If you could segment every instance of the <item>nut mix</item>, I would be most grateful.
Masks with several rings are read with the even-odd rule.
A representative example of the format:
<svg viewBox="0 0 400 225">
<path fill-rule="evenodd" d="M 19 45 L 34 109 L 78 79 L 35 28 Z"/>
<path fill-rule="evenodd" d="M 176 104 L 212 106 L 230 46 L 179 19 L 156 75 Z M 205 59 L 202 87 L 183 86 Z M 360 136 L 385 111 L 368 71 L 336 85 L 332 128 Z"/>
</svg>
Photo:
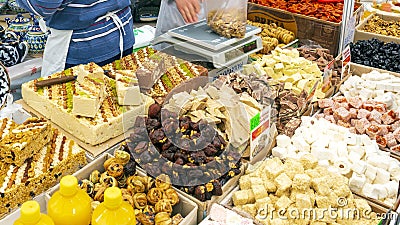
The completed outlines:
<svg viewBox="0 0 400 225">
<path fill-rule="evenodd" d="M 367 23 L 363 28 L 364 31 L 383 35 L 390 36 L 399 37 L 400 39 L 400 21 L 389 20 L 391 21 L 384 20 L 380 17 L 375 15 Z"/>
<path fill-rule="evenodd" d="M 227 38 L 242 38 L 245 36 L 246 28 L 246 18 L 242 16 L 246 14 L 245 11 L 238 9 L 227 9 L 223 11 L 218 10 L 210 11 L 207 16 L 207 23 L 211 28 L 214 32 Z"/>
<path fill-rule="evenodd" d="M 151 175 L 155 177 L 167 174 L 169 182 L 165 183 L 171 183 L 187 193 L 192 195 L 201 201 L 210 200 L 213 195 L 219 196 L 222 195 L 222 185 L 231 178 L 241 173 L 240 167 L 241 165 L 240 159 L 241 155 L 234 151 L 227 151 L 228 147 L 228 143 L 205 121 L 201 120 L 197 122 L 193 122 L 189 117 L 182 117 L 178 118 L 178 114 L 169 111 L 152 104 L 148 113 L 148 118 L 138 118 L 132 132 L 123 147 L 129 149 L 134 159 Z M 196 151 L 189 151 L 199 146 L 206 146 Z M 216 133 L 215 137 L 207 137 L 211 133 Z M 205 141 L 212 139 L 210 144 Z M 164 195 L 169 196 L 170 192 Z M 161 123 L 161 116 L 163 120 Z M 158 196 L 156 192 L 154 194 Z"/>
<path fill-rule="evenodd" d="M 135 211 L 136 218 L 138 224 L 154 225 L 163 224 L 179 224 L 183 219 L 182 215 L 178 214 L 171 217 L 173 206 L 179 202 L 179 197 L 176 191 L 172 188 L 171 183 L 166 183 L 170 180 L 164 174 L 154 179 L 147 176 L 138 176 L 136 173 L 136 162 L 131 158 L 129 153 L 126 148 L 122 147 L 114 152 L 114 158 L 107 159 L 103 164 L 105 172 L 101 173 L 97 170 L 92 171 L 88 179 L 79 181 L 79 187 L 87 192 L 93 200 L 92 207 L 95 208 L 104 200 L 104 193 L 107 187 L 120 187 L 124 200 L 131 204 Z"/>
</svg>

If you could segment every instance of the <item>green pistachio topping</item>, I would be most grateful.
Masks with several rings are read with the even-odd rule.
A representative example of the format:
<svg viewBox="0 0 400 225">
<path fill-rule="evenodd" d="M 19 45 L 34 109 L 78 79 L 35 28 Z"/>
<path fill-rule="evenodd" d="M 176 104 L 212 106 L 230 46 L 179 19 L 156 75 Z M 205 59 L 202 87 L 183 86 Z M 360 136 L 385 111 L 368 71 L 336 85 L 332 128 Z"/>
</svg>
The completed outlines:
<svg viewBox="0 0 400 225">
<path fill-rule="evenodd" d="M 188 77 L 193 78 L 194 76 L 186 65 L 187 64 L 182 63 L 181 65 L 180 63 L 180 68 L 184 71 L 185 75 L 186 76 L 190 76 Z"/>
<path fill-rule="evenodd" d="M 66 83 L 67 99 L 67 111 L 70 113 L 72 111 L 73 105 L 73 91 L 72 84 L 73 83 L 70 82 Z"/>
<path fill-rule="evenodd" d="M 116 60 L 115 63 L 115 69 L 118 70 L 122 70 L 123 69 L 121 65 L 121 60 Z"/>
<path fill-rule="evenodd" d="M 37 88 L 37 93 L 40 95 L 44 95 L 44 88 Z"/>
<path fill-rule="evenodd" d="M 170 90 L 173 89 L 173 85 L 172 82 L 166 74 L 165 74 L 163 75 L 162 75 L 161 79 L 163 84 L 167 87 L 166 88 Z"/>
</svg>

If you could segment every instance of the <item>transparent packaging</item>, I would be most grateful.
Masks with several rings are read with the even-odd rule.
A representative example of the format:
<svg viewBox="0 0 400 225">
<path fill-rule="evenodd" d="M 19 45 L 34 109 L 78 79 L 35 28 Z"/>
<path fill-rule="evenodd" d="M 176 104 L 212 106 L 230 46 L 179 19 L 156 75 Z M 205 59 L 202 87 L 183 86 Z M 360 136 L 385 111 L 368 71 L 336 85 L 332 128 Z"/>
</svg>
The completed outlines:
<svg viewBox="0 0 400 225">
<path fill-rule="evenodd" d="M 222 0 L 218 1 L 212 0 L 207 0 L 206 5 L 207 23 L 215 33 L 227 38 L 243 38 L 246 32 L 247 16 L 247 0 Z"/>
</svg>

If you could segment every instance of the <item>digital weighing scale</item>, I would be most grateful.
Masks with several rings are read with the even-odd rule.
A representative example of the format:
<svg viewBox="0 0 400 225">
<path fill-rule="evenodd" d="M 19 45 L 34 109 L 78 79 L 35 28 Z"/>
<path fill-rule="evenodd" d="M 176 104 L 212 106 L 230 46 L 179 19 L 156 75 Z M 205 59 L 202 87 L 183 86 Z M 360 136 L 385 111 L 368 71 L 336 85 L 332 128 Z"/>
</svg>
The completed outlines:
<svg viewBox="0 0 400 225">
<path fill-rule="evenodd" d="M 170 30 L 165 34 L 155 38 L 152 44 L 168 43 L 172 44 L 174 50 L 178 51 L 180 55 L 172 54 L 189 61 L 196 61 L 200 59 L 205 62 L 210 62 L 217 69 L 229 68 L 247 59 L 249 55 L 262 49 L 262 42 L 261 38 L 255 35 L 261 32 L 261 28 L 248 25 L 246 27 L 246 34 L 244 38 L 228 38 L 222 37 L 212 31 L 205 20 L 203 20 L 196 23 L 187 25 Z M 193 57 L 194 54 L 197 57 Z"/>
</svg>

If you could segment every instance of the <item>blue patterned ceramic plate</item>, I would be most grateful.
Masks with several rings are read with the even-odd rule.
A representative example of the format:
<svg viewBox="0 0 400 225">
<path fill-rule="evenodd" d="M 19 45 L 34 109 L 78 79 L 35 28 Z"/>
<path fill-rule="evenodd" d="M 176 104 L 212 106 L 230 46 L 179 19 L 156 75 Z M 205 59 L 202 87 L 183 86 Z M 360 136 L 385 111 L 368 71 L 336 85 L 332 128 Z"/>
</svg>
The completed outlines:
<svg viewBox="0 0 400 225">
<path fill-rule="evenodd" d="M 9 76 L 5 67 L 0 63 L 0 109 L 1 109 L 5 106 L 7 93 L 11 92 L 10 91 L 10 81 Z"/>
</svg>

